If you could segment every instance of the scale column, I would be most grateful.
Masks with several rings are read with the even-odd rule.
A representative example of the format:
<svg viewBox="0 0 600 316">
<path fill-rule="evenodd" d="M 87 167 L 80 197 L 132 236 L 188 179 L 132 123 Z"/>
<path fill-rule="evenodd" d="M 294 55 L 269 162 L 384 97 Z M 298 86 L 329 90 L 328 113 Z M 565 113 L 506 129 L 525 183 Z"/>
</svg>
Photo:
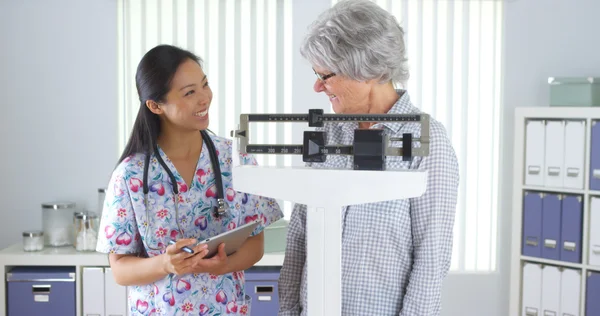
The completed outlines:
<svg viewBox="0 0 600 316">
<path fill-rule="evenodd" d="M 306 245 L 307 249 L 307 315 L 316 316 L 340 316 L 342 303 L 342 206 L 329 206 L 323 207 L 307 206 L 306 235 L 307 241 Z"/>
</svg>

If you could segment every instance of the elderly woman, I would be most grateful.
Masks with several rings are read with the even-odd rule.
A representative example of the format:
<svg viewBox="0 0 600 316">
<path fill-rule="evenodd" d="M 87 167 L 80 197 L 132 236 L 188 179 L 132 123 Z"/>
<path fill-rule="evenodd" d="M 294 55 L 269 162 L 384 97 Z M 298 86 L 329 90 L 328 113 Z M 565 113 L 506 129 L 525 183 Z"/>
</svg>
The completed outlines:
<svg viewBox="0 0 600 316">
<path fill-rule="evenodd" d="M 459 180 L 459 170 L 456 156 L 444 127 L 432 117 L 430 124 L 430 154 L 424 158 L 417 157 L 410 162 L 402 161 L 401 157 L 386 157 L 386 169 L 409 168 L 429 171 L 426 193 L 417 198 L 351 206 L 344 209 L 342 259 L 342 315 L 413 316 L 434 316 L 440 314 L 442 283 L 450 265 L 452 249 L 452 237 Z M 371 1 L 341 1 L 325 12 L 313 23 L 301 48 L 301 53 L 312 65 L 317 78 L 313 89 L 329 96 L 334 112 L 348 114 L 381 113 L 399 114 L 420 113 L 419 109 L 412 104 L 406 91 L 394 88 L 396 83 L 404 83 L 408 78 L 407 61 L 402 29 L 393 16 Z M 279 315 L 306 315 L 306 206 L 295 204 L 289 227 L 285 257 L 279 280 Z M 418 138 L 420 134 L 420 124 L 401 122 L 375 122 L 364 124 L 345 122 L 334 122 L 324 127 L 330 144 L 352 144 L 354 128 L 379 128 L 391 137 L 401 137 L 403 133 L 411 133 Z M 312 163 L 313 168 L 353 168 L 352 156 L 328 156 L 325 163 Z"/>
</svg>

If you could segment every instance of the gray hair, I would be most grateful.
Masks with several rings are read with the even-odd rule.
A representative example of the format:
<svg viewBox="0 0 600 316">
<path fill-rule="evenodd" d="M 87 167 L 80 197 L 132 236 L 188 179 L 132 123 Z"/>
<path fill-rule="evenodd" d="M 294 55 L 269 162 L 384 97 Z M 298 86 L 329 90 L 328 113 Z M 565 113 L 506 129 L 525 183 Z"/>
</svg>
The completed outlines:
<svg viewBox="0 0 600 316">
<path fill-rule="evenodd" d="M 339 2 L 331 8 L 321 14 L 311 25 L 300 49 L 300 54 L 313 65 L 359 81 L 365 81 L 375 79 L 382 83 L 391 81 L 395 83 L 405 84 L 409 77 L 404 37 L 404 32 L 394 16 L 375 3 L 368 0 L 347 0 Z"/>
</svg>

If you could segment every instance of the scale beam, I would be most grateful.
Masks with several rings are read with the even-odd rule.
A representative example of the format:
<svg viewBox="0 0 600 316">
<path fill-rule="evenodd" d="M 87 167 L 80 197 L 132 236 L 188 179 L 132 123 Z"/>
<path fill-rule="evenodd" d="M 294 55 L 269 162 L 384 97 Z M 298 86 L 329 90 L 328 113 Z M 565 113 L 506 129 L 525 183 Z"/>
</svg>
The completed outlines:
<svg viewBox="0 0 600 316">
<path fill-rule="evenodd" d="M 428 114 L 325 114 L 322 109 L 311 109 L 308 114 L 241 114 L 238 129 L 231 132 L 231 136 L 237 139 L 239 153 L 250 154 L 266 154 L 303 155 L 303 162 L 324 162 L 327 155 L 353 155 L 355 163 L 355 170 L 385 170 L 385 156 L 401 156 L 406 161 L 411 161 L 414 156 L 429 156 L 429 122 L 430 118 Z M 251 144 L 249 138 L 250 133 L 249 126 L 251 122 L 267 122 L 308 123 L 308 127 L 323 127 L 326 122 L 417 122 L 421 124 L 421 132 L 419 137 L 413 137 L 412 133 L 405 133 L 400 137 L 389 137 L 383 134 L 383 129 L 356 129 L 352 145 L 333 144 L 325 145 L 326 131 L 305 131 L 303 137 L 303 144 Z M 418 147 L 413 146 L 414 142 L 420 142 Z M 391 146 L 398 142 L 401 146 Z"/>
</svg>

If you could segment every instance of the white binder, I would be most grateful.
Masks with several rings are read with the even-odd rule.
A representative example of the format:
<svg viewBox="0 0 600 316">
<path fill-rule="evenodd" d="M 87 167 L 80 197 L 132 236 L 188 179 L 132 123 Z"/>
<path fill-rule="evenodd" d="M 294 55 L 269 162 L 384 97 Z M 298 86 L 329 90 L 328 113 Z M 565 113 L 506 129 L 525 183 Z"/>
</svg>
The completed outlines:
<svg viewBox="0 0 600 316">
<path fill-rule="evenodd" d="M 552 266 L 544 266 L 542 269 L 542 316 L 559 316 L 560 311 L 561 283 L 561 272 L 558 267 Z"/>
<path fill-rule="evenodd" d="M 127 316 L 127 287 L 117 284 L 114 279 L 111 268 L 105 268 L 104 280 L 105 288 L 106 316 Z"/>
<path fill-rule="evenodd" d="M 104 269 L 101 267 L 84 267 L 82 274 L 82 304 L 83 316 L 105 316 L 105 308 Z"/>
<path fill-rule="evenodd" d="M 545 138 L 545 163 L 544 186 L 558 188 L 563 187 L 564 171 L 564 160 L 565 132 L 564 121 L 553 121 L 546 121 Z"/>
<path fill-rule="evenodd" d="M 522 316 L 542 316 L 541 309 L 542 278 L 542 264 L 525 263 L 523 267 L 522 298 Z"/>
<path fill-rule="evenodd" d="M 581 120 L 576 121 L 566 121 L 565 125 L 564 160 L 564 187 L 575 189 L 583 189 L 584 185 L 584 166 L 585 144 L 585 121 Z"/>
<path fill-rule="evenodd" d="M 573 269 L 564 269 L 561 274 L 561 278 L 560 309 L 561 309 L 560 316 L 580 316 L 580 303 L 581 281 L 581 271 Z"/>
<path fill-rule="evenodd" d="M 526 124 L 526 144 L 525 153 L 526 167 L 525 184 L 533 186 L 544 186 L 544 172 L 545 174 L 544 160 L 545 150 L 544 152 L 545 140 L 545 121 L 541 120 L 528 120 Z"/>
<path fill-rule="evenodd" d="M 590 206 L 589 243 L 589 265 L 600 266 L 600 198 L 592 196 Z"/>
</svg>

